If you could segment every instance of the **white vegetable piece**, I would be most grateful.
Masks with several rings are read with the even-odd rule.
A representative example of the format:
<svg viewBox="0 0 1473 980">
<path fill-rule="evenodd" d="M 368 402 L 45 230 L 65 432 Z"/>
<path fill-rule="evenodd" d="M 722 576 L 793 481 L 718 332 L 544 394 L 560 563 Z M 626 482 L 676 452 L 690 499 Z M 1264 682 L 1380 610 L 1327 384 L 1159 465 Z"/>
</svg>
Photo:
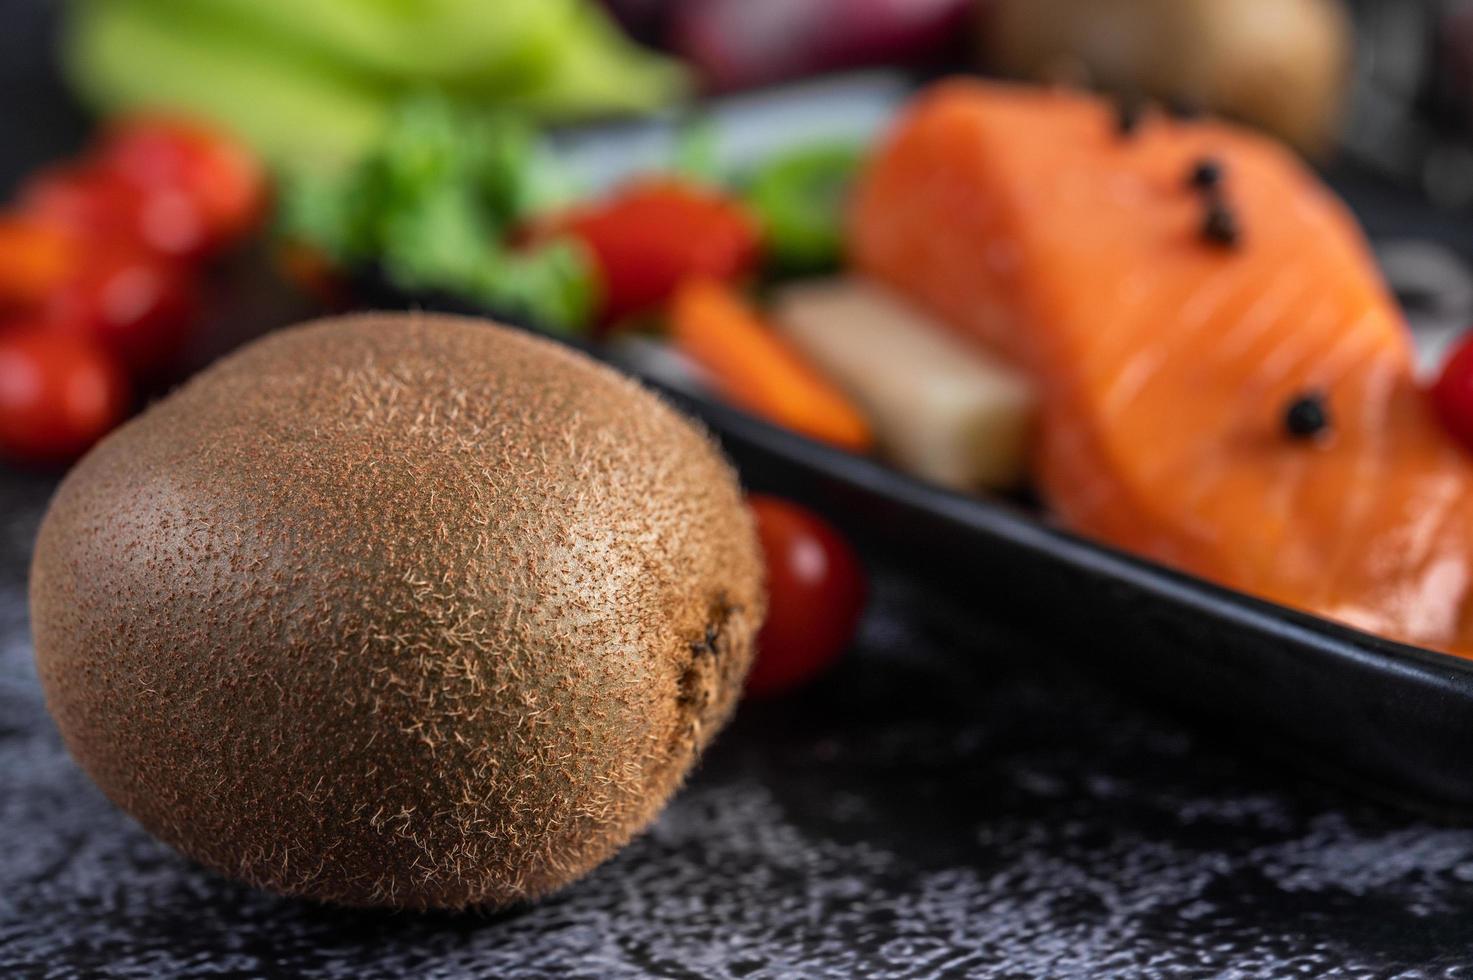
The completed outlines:
<svg viewBox="0 0 1473 980">
<path fill-rule="evenodd" d="M 853 278 L 790 285 L 777 296 L 774 319 L 780 329 L 815 365 L 860 403 L 871 419 L 882 448 L 898 466 L 917 476 L 957 490 L 1014 487 L 1023 480 L 1039 403 L 1031 382 L 1018 370 L 984 353 L 881 286 Z"/>
</svg>

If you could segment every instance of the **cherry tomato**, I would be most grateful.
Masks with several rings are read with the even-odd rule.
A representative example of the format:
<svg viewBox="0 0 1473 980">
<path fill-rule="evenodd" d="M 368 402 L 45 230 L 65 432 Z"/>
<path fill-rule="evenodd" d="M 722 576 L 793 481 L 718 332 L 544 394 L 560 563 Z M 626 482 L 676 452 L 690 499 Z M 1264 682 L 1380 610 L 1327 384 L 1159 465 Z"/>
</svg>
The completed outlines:
<svg viewBox="0 0 1473 980">
<path fill-rule="evenodd" d="M 18 215 L 0 217 L 0 310 L 33 310 L 75 273 L 80 250 L 77 242 L 69 235 L 47 224 Z"/>
<path fill-rule="evenodd" d="M 764 696 L 787 692 L 818 676 L 839 657 L 853 637 L 866 598 L 865 580 L 858 557 L 836 530 L 818 516 L 790 502 L 766 496 L 753 496 L 750 500 L 767 566 L 769 605 L 767 618 L 759 633 L 757 659 L 746 685 L 749 695 Z"/>
<path fill-rule="evenodd" d="M 49 296 L 41 314 L 48 325 L 58 330 L 87 336 L 109 350 L 137 378 L 155 378 L 175 364 L 198 318 L 200 305 L 194 278 L 188 269 L 150 252 L 116 248 L 94 252 L 85 262 L 79 274 Z"/>
<path fill-rule="evenodd" d="M 183 191 L 166 187 L 152 188 L 138 186 L 109 171 L 86 165 L 69 165 L 44 171 L 23 185 L 18 202 L 23 213 L 67 231 L 89 244 L 100 242 L 113 246 L 136 244 L 170 257 L 192 259 L 205 254 L 210 246 L 205 220 L 198 205 Z"/>
<path fill-rule="evenodd" d="M 44 223 L 78 237 L 99 237 L 111 240 L 134 238 L 133 225 L 134 194 L 125 184 L 99 175 L 88 168 L 75 164 L 62 164 L 39 171 L 22 184 L 18 196 L 19 209 L 31 222 Z"/>
<path fill-rule="evenodd" d="M 1473 450 L 1473 331 L 1457 343 L 1444 365 L 1440 375 L 1432 387 L 1431 396 L 1435 411 L 1448 431 L 1466 447 Z"/>
<path fill-rule="evenodd" d="M 712 191 L 669 179 L 633 184 L 609 200 L 576 211 L 555 224 L 556 228 L 582 240 L 594 254 L 604 285 L 604 321 L 653 309 L 662 304 L 682 281 L 694 277 L 730 280 L 752 271 L 759 257 L 760 233 L 757 224 L 741 205 Z"/>
<path fill-rule="evenodd" d="M 59 463 L 75 458 L 119 423 L 125 415 L 131 397 L 124 373 L 109 353 L 83 338 L 59 334 L 32 326 L 20 326 L 0 334 L 0 454 L 29 463 Z"/>
<path fill-rule="evenodd" d="M 265 212 L 266 182 L 263 166 L 244 146 L 208 128 L 189 121 L 159 117 L 135 117 L 118 122 L 106 135 L 98 153 L 98 166 L 150 194 L 182 194 L 203 219 L 203 251 L 215 252 L 248 236 L 256 228 Z"/>
</svg>

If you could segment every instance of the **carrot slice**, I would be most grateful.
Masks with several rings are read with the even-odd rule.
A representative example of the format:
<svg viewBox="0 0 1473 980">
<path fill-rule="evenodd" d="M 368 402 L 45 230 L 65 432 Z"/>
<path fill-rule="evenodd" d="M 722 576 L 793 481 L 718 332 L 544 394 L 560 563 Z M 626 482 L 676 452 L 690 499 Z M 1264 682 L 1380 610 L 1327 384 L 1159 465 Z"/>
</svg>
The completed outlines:
<svg viewBox="0 0 1473 980">
<path fill-rule="evenodd" d="M 63 232 L 26 218 L 5 216 L 0 218 L 0 308 L 30 308 L 40 303 L 76 270 L 76 244 Z"/>
<path fill-rule="evenodd" d="M 680 285 L 670 306 L 673 340 L 680 351 L 707 371 L 722 394 L 741 408 L 805 435 L 851 451 L 867 452 L 874 442 L 868 421 L 846 396 L 810 367 L 795 350 L 765 324 L 755 310 L 736 292 L 718 281 L 695 278 Z"/>
</svg>

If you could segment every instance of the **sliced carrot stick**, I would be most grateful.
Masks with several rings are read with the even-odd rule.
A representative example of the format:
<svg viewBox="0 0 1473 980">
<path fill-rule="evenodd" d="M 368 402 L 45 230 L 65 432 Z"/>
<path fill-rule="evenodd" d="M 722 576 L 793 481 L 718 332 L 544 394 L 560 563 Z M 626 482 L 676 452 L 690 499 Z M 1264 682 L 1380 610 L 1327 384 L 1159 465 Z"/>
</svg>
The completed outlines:
<svg viewBox="0 0 1473 980">
<path fill-rule="evenodd" d="M 870 427 L 862 413 L 836 388 L 815 371 L 782 338 L 772 331 L 738 293 L 716 280 L 693 279 L 679 286 L 671 305 L 672 336 L 678 349 L 708 372 L 723 395 L 741 408 L 812 438 L 856 452 L 867 452 L 874 443 Z"/>
</svg>

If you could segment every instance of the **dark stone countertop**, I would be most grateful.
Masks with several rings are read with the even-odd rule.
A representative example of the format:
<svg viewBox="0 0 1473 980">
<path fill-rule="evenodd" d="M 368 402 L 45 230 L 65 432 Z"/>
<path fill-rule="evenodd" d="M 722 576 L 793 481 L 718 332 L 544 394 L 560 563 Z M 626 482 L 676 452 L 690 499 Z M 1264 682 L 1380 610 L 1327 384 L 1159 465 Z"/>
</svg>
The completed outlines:
<svg viewBox="0 0 1473 980">
<path fill-rule="evenodd" d="M 41 701 L 29 644 L 23 591 L 29 546 L 52 481 L 6 474 L 0 481 L 0 821 L 0 977 L 674 977 L 1391 976 L 1459 976 L 1473 951 L 1473 829 L 1448 827 L 1364 801 L 1135 706 L 1078 674 L 1063 656 L 938 604 L 877 569 L 875 597 L 857 648 L 828 680 L 790 701 L 746 705 L 685 790 L 648 834 L 581 883 L 539 906 L 494 916 L 375 914 L 334 910 L 257 893 L 197 867 L 158 843 L 107 802 L 66 756 Z"/>
<path fill-rule="evenodd" d="M 1473 959 L 1473 829 L 1444 825 L 1369 802 L 1138 706 L 1077 672 L 1060 652 L 961 613 L 876 568 L 874 600 L 856 649 L 828 680 L 788 702 L 746 705 L 685 790 L 648 834 L 586 880 L 542 905 L 496 916 L 372 914 L 327 909 L 250 891 L 183 860 L 110 805 L 66 756 L 40 699 L 29 642 L 23 589 L 31 540 L 53 480 L 0 471 L 0 914 L 0 977 L 662 977 L 1461 976 Z M 85 124 L 63 97 L 49 66 L 50 1 L 0 0 L 1 184 L 76 145 Z M 1356 205 L 1384 234 L 1420 233 L 1369 188 Z"/>
</svg>

